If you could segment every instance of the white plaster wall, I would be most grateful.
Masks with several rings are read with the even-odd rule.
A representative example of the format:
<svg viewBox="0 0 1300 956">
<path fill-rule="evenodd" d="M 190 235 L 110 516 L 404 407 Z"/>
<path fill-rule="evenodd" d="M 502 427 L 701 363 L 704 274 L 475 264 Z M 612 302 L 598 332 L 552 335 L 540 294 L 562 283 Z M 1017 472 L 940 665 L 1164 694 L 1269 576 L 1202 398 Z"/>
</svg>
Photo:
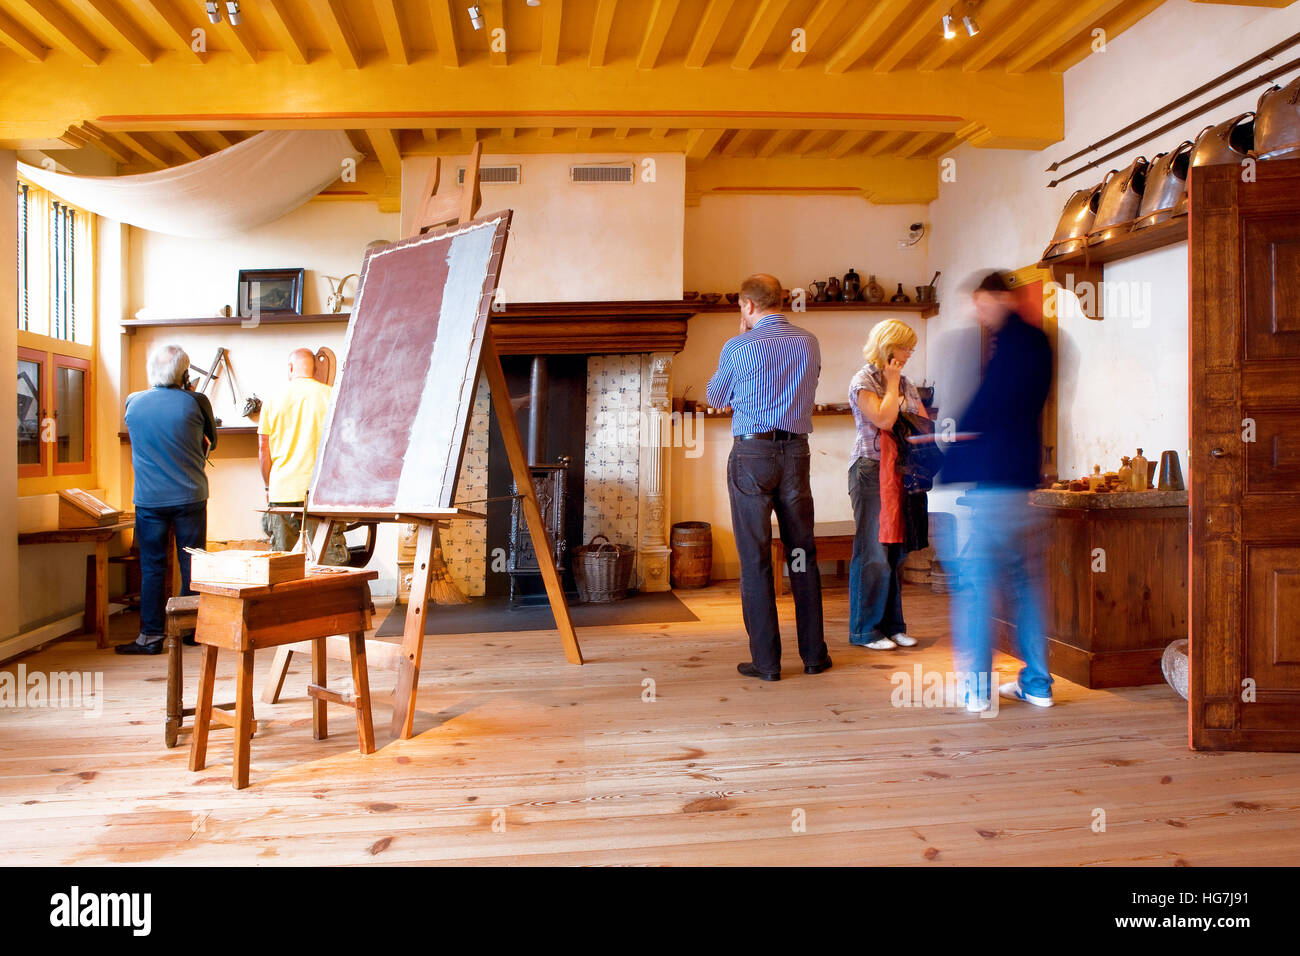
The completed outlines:
<svg viewBox="0 0 1300 956">
<path fill-rule="evenodd" d="M 483 165 L 520 164 L 520 183 L 482 185 L 483 213 L 509 208 L 514 211 L 499 287 L 503 300 L 533 302 L 679 298 L 682 290 L 685 163 L 683 155 L 664 154 L 642 155 L 603 153 L 595 154 L 535 154 L 483 156 Z M 637 164 L 637 176 L 633 184 L 574 184 L 569 181 L 569 166 L 576 163 L 629 163 Z M 402 163 L 403 231 L 418 205 L 433 157 L 408 157 Z M 453 157 L 443 159 L 439 195 L 456 190 L 456 168 L 464 159 Z M 653 183 L 642 180 L 645 160 L 653 160 Z"/>
<path fill-rule="evenodd" d="M 974 327 L 962 283 L 979 270 L 1019 268 L 1036 262 L 1053 234 L 1064 203 L 1074 189 L 1091 186 L 1110 168 L 1124 168 L 1136 154 L 1150 157 L 1196 135 L 1204 126 L 1252 109 L 1265 83 L 1246 94 L 1050 190 L 1046 168 L 1300 30 L 1300 7 L 1278 10 L 1172 0 L 1064 75 L 1066 139 L 1043 152 L 985 150 L 964 146 L 954 152 L 956 180 L 940 183 L 938 199 L 930 205 L 934 226 L 930 258 L 945 271 L 940 283 L 941 315 L 930 321 L 927 363 L 938 385 L 941 406 L 961 406 L 975 386 L 978 364 Z M 1107 283 L 1128 283 L 1150 302 L 1150 314 L 1089 320 L 1069 309 L 1061 317 L 1058 385 L 1060 461 L 1062 476 L 1091 471 L 1093 463 L 1112 470 L 1140 444 L 1151 459 L 1165 449 L 1178 449 L 1186 475 L 1196 464 L 1188 461 L 1187 292 L 1187 247 L 1182 243 L 1106 267 Z M 951 510 L 951 496 L 935 495 L 931 504 Z M 1061 167 L 1065 172 L 1088 158 Z M 1127 136 L 1101 152 L 1129 141 Z"/>
</svg>

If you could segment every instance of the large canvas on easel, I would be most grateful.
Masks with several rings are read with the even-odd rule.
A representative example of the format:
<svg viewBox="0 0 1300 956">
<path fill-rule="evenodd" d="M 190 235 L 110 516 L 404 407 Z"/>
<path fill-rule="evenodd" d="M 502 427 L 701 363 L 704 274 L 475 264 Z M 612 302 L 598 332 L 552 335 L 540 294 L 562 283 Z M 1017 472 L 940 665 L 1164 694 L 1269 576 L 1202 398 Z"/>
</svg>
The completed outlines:
<svg viewBox="0 0 1300 956">
<path fill-rule="evenodd" d="M 482 346 L 511 218 L 509 210 L 379 247 L 366 255 L 347 333 L 346 348 L 310 490 L 310 509 L 313 514 L 421 514 L 452 507 L 456 478 L 464 448 Z"/>
</svg>

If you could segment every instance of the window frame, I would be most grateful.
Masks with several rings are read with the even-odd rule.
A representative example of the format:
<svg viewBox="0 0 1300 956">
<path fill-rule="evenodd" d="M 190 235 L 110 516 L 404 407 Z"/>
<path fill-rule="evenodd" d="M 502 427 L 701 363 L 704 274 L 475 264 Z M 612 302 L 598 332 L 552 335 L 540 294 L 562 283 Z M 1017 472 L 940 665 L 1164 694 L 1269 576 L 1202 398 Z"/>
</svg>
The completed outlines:
<svg viewBox="0 0 1300 956">
<path fill-rule="evenodd" d="M 53 350 L 50 354 L 51 374 L 49 387 L 52 415 L 56 424 L 56 441 L 52 444 L 57 450 L 58 426 L 62 410 L 58 404 L 58 389 L 56 379 L 60 369 L 69 368 L 81 370 L 84 375 L 82 401 L 82 460 L 74 462 L 60 462 L 56 451 L 48 457 L 51 465 L 50 474 L 57 476 L 70 475 L 94 475 L 94 464 L 92 459 L 93 445 L 92 438 L 94 427 L 93 416 L 93 370 L 91 361 Z"/>
<path fill-rule="evenodd" d="M 38 434 L 39 463 L 18 464 L 18 478 L 43 478 L 47 476 L 49 467 L 49 453 L 48 444 L 41 439 L 49 407 L 47 399 L 50 380 L 49 372 L 51 361 L 49 352 L 25 346 L 18 346 L 17 351 L 17 360 L 36 363 L 40 368 L 40 378 L 37 391 L 39 429 Z"/>
</svg>

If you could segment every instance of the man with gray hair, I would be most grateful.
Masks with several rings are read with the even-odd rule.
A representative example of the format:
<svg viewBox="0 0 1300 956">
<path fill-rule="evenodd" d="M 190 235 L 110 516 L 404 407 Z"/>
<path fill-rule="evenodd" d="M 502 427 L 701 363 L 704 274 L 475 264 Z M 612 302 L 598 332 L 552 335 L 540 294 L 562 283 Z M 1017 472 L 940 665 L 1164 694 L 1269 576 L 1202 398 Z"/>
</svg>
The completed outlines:
<svg viewBox="0 0 1300 956">
<path fill-rule="evenodd" d="M 179 346 L 163 345 L 148 357 L 147 370 L 149 389 L 129 395 L 126 402 L 125 420 L 130 438 L 134 476 L 135 536 L 141 566 L 140 633 L 135 642 L 117 646 L 117 654 L 157 654 L 162 651 L 165 619 L 167 552 L 169 532 L 174 534 L 181 577 L 181 594 L 190 594 L 190 556 L 184 549 L 206 547 L 206 510 L 208 487 L 204 466 L 207 454 L 216 444 L 217 436 L 212 407 L 207 397 L 190 391 L 188 356 Z"/>
</svg>

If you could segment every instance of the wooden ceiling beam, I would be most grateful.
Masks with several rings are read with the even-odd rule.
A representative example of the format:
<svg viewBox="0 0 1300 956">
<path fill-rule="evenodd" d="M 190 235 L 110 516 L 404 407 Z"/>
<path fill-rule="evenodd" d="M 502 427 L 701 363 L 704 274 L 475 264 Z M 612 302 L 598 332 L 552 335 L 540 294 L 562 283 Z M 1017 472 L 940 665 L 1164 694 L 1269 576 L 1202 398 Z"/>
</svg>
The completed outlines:
<svg viewBox="0 0 1300 956">
<path fill-rule="evenodd" d="M 307 49 L 300 38 L 302 33 L 290 15 L 288 0 L 262 0 L 259 8 L 279 40 L 283 51 L 291 62 L 297 65 L 306 65 L 309 61 Z"/>
<path fill-rule="evenodd" d="M 189 161 L 200 159 L 206 154 L 197 147 L 193 141 L 184 134 L 174 131 L 162 131 L 156 134 L 159 140 L 169 146 Z"/>
<path fill-rule="evenodd" d="M 637 68 L 644 70 L 654 69 L 672 21 L 679 5 L 679 0 L 654 0 L 641 47 L 636 60 Z"/>
<path fill-rule="evenodd" d="M 801 50 L 794 49 L 793 43 L 780 59 L 779 68 L 783 70 L 797 69 L 813 49 L 818 40 L 822 39 L 827 32 L 830 25 L 844 7 L 846 0 L 820 0 L 806 18 L 806 23 L 802 25 L 804 36 Z"/>
<path fill-rule="evenodd" d="M 140 30 L 138 26 L 107 0 L 71 0 L 72 4 L 89 20 L 108 34 L 117 45 L 117 49 L 145 65 L 152 63 L 155 58 L 155 52 L 149 37 Z"/>
<path fill-rule="evenodd" d="M 406 29 L 402 23 L 402 13 L 398 10 L 396 0 L 373 0 L 373 6 L 384 40 L 390 62 L 397 65 L 406 66 L 410 64 L 410 52 Z"/>
<path fill-rule="evenodd" d="M 51 0 L 14 0 L 14 6 L 37 23 L 39 30 L 45 33 L 52 46 L 61 50 L 86 65 L 97 65 L 102 61 L 105 51 L 95 38 Z"/>
<path fill-rule="evenodd" d="M 506 30 L 504 0 L 476 0 L 484 20 L 484 28 L 483 32 L 488 44 L 489 54 L 489 62 L 495 67 L 505 67 L 509 65 L 509 39 Z"/>
<path fill-rule="evenodd" d="M 460 56 L 456 44 L 451 9 L 452 0 L 430 0 L 429 4 L 436 45 L 442 67 L 460 67 Z"/>
<path fill-rule="evenodd" d="M 732 69 L 747 70 L 752 68 L 771 38 L 779 21 L 789 5 L 789 0 L 762 0 L 758 11 L 754 14 L 749 27 L 732 61 Z"/>
<path fill-rule="evenodd" d="M 111 135 L 123 143 L 133 152 L 143 158 L 145 162 L 160 169 L 170 166 L 168 159 L 163 156 L 161 151 L 152 146 L 145 138 L 143 134 L 120 131 L 114 131 Z"/>
<path fill-rule="evenodd" d="M 913 134 L 901 142 L 894 150 L 895 155 L 907 158 L 915 155 L 920 152 L 922 148 L 933 141 L 934 133 L 927 131 Z"/>
<path fill-rule="evenodd" d="M 879 39 L 881 28 L 891 22 L 900 9 L 898 0 L 878 0 L 866 14 L 852 33 L 830 54 L 824 72 L 831 74 L 839 74 L 844 72 L 866 53 Z"/>
<path fill-rule="evenodd" d="M 738 193 L 807 195 L 820 193 L 834 195 L 857 194 L 874 203 L 926 203 L 936 198 L 938 185 L 937 164 L 934 159 L 853 156 L 836 159 L 802 156 L 787 156 L 765 159 L 716 156 L 687 165 L 686 188 L 688 199 L 713 192 Z"/>
<path fill-rule="evenodd" d="M 591 67 L 600 67 L 605 65 L 609 38 L 616 9 L 617 0 L 599 0 L 593 21 L 592 36 L 587 64 Z"/>
<path fill-rule="evenodd" d="M 309 5 L 331 48 L 339 62 L 345 69 L 356 70 L 360 68 L 361 62 L 359 48 L 341 0 L 309 0 Z"/>
<path fill-rule="evenodd" d="M 1121 10 L 1101 24 L 1108 42 L 1112 41 L 1126 30 L 1163 4 L 1165 0 L 1130 0 Z M 1094 38 L 1088 34 L 1055 53 L 1048 66 L 1049 71 L 1061 73 L 1093 53 Z"/>
<path fill-rule="evenodd" d="M 709 0 L 709 4 L 701 18 L 685 58 L 685 67 L 693 69 L 698 69 L 703 67 L 712 51 L 723 25 L 734 4 L 734 0 Z"/>
<path fill-rule="evenodd" d="M 0 40 L 17 54 L 30 62 L 40 63 L 44 60 L 47 50 L 38 37 L 0 9 Z"/>
<path fill-rule="evenodd" d="M 969 73 L 981 70 L 1009 48 L 1020 48 L 1022 40 L 1035 26 L 1043 16 L 1043 8 L 1030 4 L 1025 4 L 1015 7 L 1007 20 L 991 27 L 981 24 L 983 30 L 988 30 L 991 35 L 988 40 L 973 51 L 962 63 L 962 71 Z"/>
<path fill-rule="evenodd" d="M 230 25 L 227 17 L 223 15 L 219 24 L 213 26 L 221 35 L 232 53 L 246 64 L 257 64 L 259 53 L 248 30 Z"/>
<path fill-rule="evenodd" d="M 713 150 L 726 131 L 725 129 L 693 129 L 688 132 L 686 146 L 686 157 L 690 160 L 698 160 L 706 158 Z"/>
<path fill-rule="evenodd" d="M 541 28 L 540 64 L 544 66 L 558 66 L 559 57 L 562 21 L 562 3 L 543 3 L 541 10 L 542 21 Z"/>
<path fill-rule="evenodd" d="M 883 52 L 872 65 L 873 72 L 888 72 L 893 70 L 902 60 L 927 34 L 940 32 L 943 15 L 953 8 L 953 0 L 930 0 L 912 19 L 904 28 L 899 35 Z"/>
<path fill-rule="evenodd" d="M 790 137 L 792 131 L 782 130 L 773 130 L 759 147 L 756 152 L 756 158 L 768 158 L 775 154 L 779 149 L 782 143 Z"/>
<path fill-rule="evenodd" d="M 868 131 L 850 131 L 842 134 L 831 144 L 828 155 L 832 158 L 838 158 L 847 154 L 860 145 L 872 133 Z"/>
<path fill-rule="evenodd" d="M 814 145 L 826 135 L 827 131 L 823 129 L 812 129 L 804 132 L 793 144 L 792 150 L 795 154 L 802 155 L 806 155 L 812 151 Z"/>
<path fill-rule="evenodd" d="M 967 56 L 972 49 L 990 41 L 994 33 L 987 28 L 991 25 L 1003 22 L 1009 11 L 1023 3 L 1023 0 L 984 0 L 975 11 L 976 21 L 982 31 L 973 38 L 967 37 L 963 29 L 957 31 L 957 36 L 950 40 L 939 39 L 917 65 L 917 70 L 921 72 L 930 72 L 938 69 L 955 55 Z"/>
<path fill-rule="evenodd" d="M 391 179 L 400 179 L 401 173 L 401 149 L 394 131 L 389 129 L 366 129 L 365 133 L 372 147 L 373 154 L 380 164 L 386 176 Z"/>
<path fill-rule="evenodd" d="M 132 157 L 105 133 L 89 122 L 77 125 L 76 129 L 96 148 L 103 152 L 119 164 L 126 164 L 130 162 Z"/>
<path fill-rule="evenodd" d="M 1054 53 L 1070 39 L 1129 0 L 1076 0 L 1073 6 L 1033 41 L 1021 50 L 1013 55 L 1006 65 L 1006 73 L 1022 73 L 1031 69 Z"/>
<path fill-rule="evenodd" d="M 218 130 L 198 131 L 197 136 L 207 141 L 209 145 L 213 147 L 214 151 L 218 151 L 229 148 L 235 144 L 236 140 L 234 140 L 223 132 Z"/>
<path fill-rule="evenodd" d="M 178 12 L 174 5 L 166 0 L 137 0 L 137 7 L 143 16 L 152 23 L 166 38 L 170 49 L 192 58 L 198 62 L 204 62 L 205 54 L 194 49 L 193 27 Z"/>
<path fill-rule="evenodd" d="M 908 138 L 910 134 L 906 131 L 886 132 L 868 145 L 863 151 L 863 155 L 868 157 L 879 156 L 892 149 L 900 142 Z"/>
<path fill-rule="evenodd" d="M 720 155 L 727 157 L 733 157 L 741 154 L 746 147 L 748 142 L 751 138 L 751 130 L 735 130 L 727 143 L 720 151 Z"/>
</svg>

